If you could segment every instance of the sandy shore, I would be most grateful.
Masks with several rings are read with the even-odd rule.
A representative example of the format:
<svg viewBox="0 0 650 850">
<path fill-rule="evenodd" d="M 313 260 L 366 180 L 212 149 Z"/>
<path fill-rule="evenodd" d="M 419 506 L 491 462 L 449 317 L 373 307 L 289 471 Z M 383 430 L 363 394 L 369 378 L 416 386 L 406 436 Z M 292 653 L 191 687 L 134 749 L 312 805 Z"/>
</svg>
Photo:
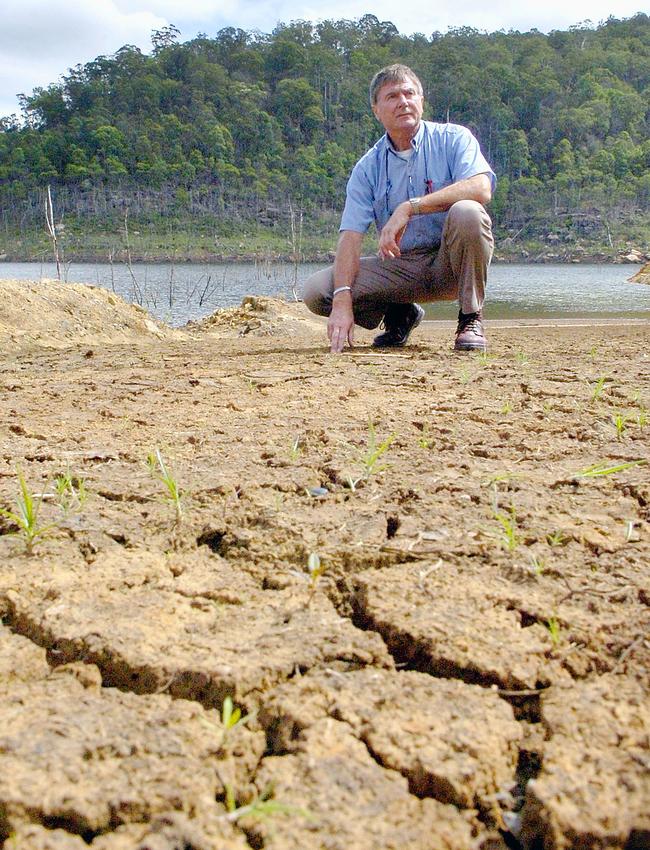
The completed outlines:
<svg viewBox="0 0 650 850">
<path fill-rule="evenodd" d="M 19 470 L 32 493 L 44 494 L 37 523 L 48 528 L 29 553 L 13 519 L 0 517 L 0 838 L 5 848 L 269 850 L 482 850 L 650 847 L 650 361 L 648 321 L 490 323 L 490 355 L 455 354 L 450 323 L 425 323 L 400 352 L 374 353 L 362 331 L 355 351 L 334 359 L 324 347 L 324 324 L 298 306 L 258 298 L 184 331 L 172 331 L 107 292 L 86 287 L 0 282 L 1 394 L 0 507 L 15 513 Z M 181 521 L 146 457 L 158 449 L 182 492 Z M 228 731 L 221 712 L 227 696 L 250 718 Z M 54 488 L 68 472 L 73 486 L 60 498 Z"/>
</svg>

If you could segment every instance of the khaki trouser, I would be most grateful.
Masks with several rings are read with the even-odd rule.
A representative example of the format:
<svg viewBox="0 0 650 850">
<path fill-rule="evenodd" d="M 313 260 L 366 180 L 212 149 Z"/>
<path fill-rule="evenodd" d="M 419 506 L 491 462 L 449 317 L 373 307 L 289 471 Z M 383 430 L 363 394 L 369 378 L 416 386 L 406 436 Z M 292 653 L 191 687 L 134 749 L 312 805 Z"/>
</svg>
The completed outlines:
<svg viewBox="0 0 650 850">
<path fill-rule="evenodd" d="M 367 329 L 377 328 L 390 304 L 458 299 L 462 313 L 474 313 L 482 308 L 489 265 L 494 245 L 491 229 L 491 221 L 483 206 L 476 201 L 464 200 L 456 203 L 450 208 L 444 225 L 440 249 L 416 249 L 404 253 L 401 257 L 382 260 L 377 257 L 361 257 L 359 271 L 353 285 L 353 308 L 355 323 Z M 303 299 L 310 310 L 319 315 L 329 315 L 332 306 L 333 266 L 311 275 L 304 284 Z"/>
</svg>

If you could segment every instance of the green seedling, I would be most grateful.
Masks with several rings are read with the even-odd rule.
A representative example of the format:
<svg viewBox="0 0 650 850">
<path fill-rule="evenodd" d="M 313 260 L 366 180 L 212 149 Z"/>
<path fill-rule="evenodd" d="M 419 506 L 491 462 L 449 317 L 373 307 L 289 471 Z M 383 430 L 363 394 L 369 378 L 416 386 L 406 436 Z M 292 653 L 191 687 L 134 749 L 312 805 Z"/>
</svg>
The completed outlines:
<svg viewBox="0 0 650 850">
<path fill-rule="evenodd" d="M 238 807 L 234 790 L 231 784 L 225 784 L 225 805 L 228 813 L 221 818 L 234 823 L 241 818 L 246 817 L 261 819 L 278 814 L 297 815 L 308 818 L 313 816 L 306 810 L 285 804 L 271 798 L 273 791 L 272 786 L 268 786 L 262 793 L 249 803 Z"/>
<path fill-rule="evenodd" d="M 592 387 L 592 391 L 591 400 L 596 401 L 601 397 L 604 387 L 606 381 L 606 377 L 602 376 L 596 382 Z"/>
<path fill-rule="evenodd" d="M 598 346 L 594 346 L 590 349 L 589 353 L 592 358 L 596 357 L 598 353 Z"/>
<path fill-rule="evenodd" d="M 507 415 L 511 413 L 513 408 L 512 402 L 510 400 L 506 400 L 502 406 L 500 411 L 502 415 Z"/>
<path fill-rule="evenodd" d="M 529 361 L 528 355 L 523 352 L 518 352 L 515 356 L 515 361 L 521 365 L 527 365 Z"/>
<path fill-rule="evenodd" d="M 648 423 L 648 415 L 647 410 L 643 409 L 639 411 L 637 419 L 637 423 L 640 428 L 645 428 Z"/>
<path fill-rule="evenodd" d="M 459 379 L 462 384 L 464 384 L 468 383 L 470 379 L 470 375 L 469 371 L 465 368 L 464 368 L 460 370 L 459 375 Z"/>
<path fill-rule="evenodd" d="M 309 576 L 309 593 L 307 603 L 307 607 L 310 604 L 316 591 L 319 579 L 324 573 L 326 568 L 322 562 L 320 557 L 317 553 L 311 552 L 308 558 L 307 569 Z"/>
<path fill-rule="evenodd" d="M 21 534 L 24 540 L 26 553 L 31 555 L 36 540 L 44 535 L 54 525 L 39 526 L 38 518 L 43 496 L 35 497 L 30 491 L 22 473 L 19 469 L 17 473 L 20 491 L 16 501 L 17 507 L 17 513 L 0 508 L 0 514 L 18 526 L 18 531 L 8 533 Z"/>
<path fill-rule="evenodd" d="M 533 568 L 534 573 L 539 576 L 543 574 L 545 570 L 545 564 L 544 560 L 535 555 L 531 556 L 531 564 Z"/>
<path fill-rule="evenodd" d="M 182 493 L 176 480 L 168 468 L 161 454 L 160 449 L 156 448 L 155 451 L 150 453 L 147 458 L 147 463 L 150 473 L 162 483 L 167 493 L 165 500 L 175 508 L 175 520 L 178 525 L 183 519 L 182 502 Z"/>
<path fill-rule="evenodd" d="M 71 474 L 69 468 L 65 473 L 61 473 L 54 478 L 54 489 L 58 499 L 59 505 L 66 516 L 72 508 L 82 509 L 87 497 L 87 492 L 85 488 L 85 480 Z"/>
<path fill-rule="evenodd" d="M 423 435 L 418 438 L 418 443 L 419 447 L 429 450 L 434 449 L 436 444 L 434 438 Z"/>
<path fill-rule="evenodd" d="M 493 510 L 493 517 L 499 524 L 501 528 L 499 539 L 506 551 L 513 552 L 519 544 L 519 538 L 517 530 L 516 511 L 514 505 L 511 505 L 509 512 L 507 514 L 501 511 Z"/>
<path fill-rule="evenodd" d="M 290 459 L 295 462 L 302 452 L 301 440 L 299 436 L 293 440 L 289 452 Z"/>
<path fill-rule="evenodd" d="M 482 351 L 477 355 L 477 359 L 479 363 L 483 366 L 487 365 L 493 357 L 486 351 Z"/>
<path fill-rule="evenodd" d="M 611 418 L 617 433 L 617 438 L 619 441 L 622 440 L 626 427 L 628 420 L 628 416 L 619 412 L 618 412 Z"/>
<path fill-rule="evenodd" d="M 552 644 L 555 649 L 559 646 L 561 639 L 561 627 L 557 616 L 553 615 L 547 621 L 546 625 L 549 632 Z"/>
<path fill-rule="evenodd" d="M 558 547 L 563 545 L 567 542 L 567 538 L 561 530 L 556 531 L 546 535 L 546 539 L 549 546 L 553 547 Z"/>
<path fill-rule="evenodd" d="M 359 461 L 362 468 L 362 475 L 355 479 L 348 475 L 348 482 L 350 489 L 354 492 L 358 484 L 363 480 L 367 480 L 376 475 L 387 468 L 387 464 L 379 463 L 382 457 L 395 439 L 395 435 L 391 434 L 378 445 L 374 423 L 370 420 L 368 426 L 368 435 L 367 448 L 364 454 L 360 457 Z"/>
<path fill-rule="evenodd" d="M 232 698 L 227 695 L 222 705 L 221 720 L 223 731 L 222 747 L 225 742 L 228 734 L 238 727 L 242 726 L 250 721 L 252 715 L 243 715 L 240 707 L 235 707 Z"/>
<path fill-rule="evenodd" d="M 626 462 L 610 466 L 603 464 L 595 464 L 573 475 L 574 478 L 595 477 L 613 474 L 646 464 L 647 459 L 639 459 L 632 461 Z"/>
<path fill-rule="evenodd" d="M 632 542 L 635 538 L 635 529 L 636 523 L 632 520 L 627 520 L 625 525 L 626 529 L 625 540 L 627 542 Z"/>
</svg>

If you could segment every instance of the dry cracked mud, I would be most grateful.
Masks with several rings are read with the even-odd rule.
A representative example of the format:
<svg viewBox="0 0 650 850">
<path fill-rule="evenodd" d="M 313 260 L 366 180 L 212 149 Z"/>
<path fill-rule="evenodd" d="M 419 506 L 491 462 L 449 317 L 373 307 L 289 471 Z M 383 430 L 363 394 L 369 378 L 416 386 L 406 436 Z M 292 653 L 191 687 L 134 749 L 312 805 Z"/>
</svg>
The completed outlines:
<svg viewBox="0 0 650 850">
<path fill-rule="evenodd" d="M 251 850 L 639 850 L 650 847 L 650 363 L 647 322 L 492 323 L 488 357 L 452 353 L 447 323 L 424 323 L 406 350 L 375 353 L 363 332 L 357 348 L 335 359 L 324 348 L 324 325 L 299 306 L 254 298 L 199 325 L 172 332 L 111 294 L 89 287 L 1 282 L 0 551 L 0 844 L 8 850 Z M 21 476 L 40 510 L 31 554 L 15 518 Z M 146 459 L 158 449 L 182 492 L 180 522 L 166 489 Z M 229 699 L 246 721 L 223 725 Z"/>
</svg>

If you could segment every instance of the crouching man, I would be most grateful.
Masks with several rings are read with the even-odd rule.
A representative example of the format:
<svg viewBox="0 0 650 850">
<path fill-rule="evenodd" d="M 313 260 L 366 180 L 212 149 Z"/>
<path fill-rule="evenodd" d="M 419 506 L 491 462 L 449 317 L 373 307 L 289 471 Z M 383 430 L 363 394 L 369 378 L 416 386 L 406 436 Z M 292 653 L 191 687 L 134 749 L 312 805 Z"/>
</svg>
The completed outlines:
<svg viewBox="0 0 650 850">
<path fill-rule="evenodd" d="M 311 276 L 304 285 L 303 300 L 313 313 L 329 316 L 328 333 L 332 353 L 341 353 L 346 343 L 353 345 L 354 324 L 371 330 L 383 322 L 384 331 L 373 339 L 376 348 L 402 347 L 425 314 L 417 302 L 458 299 L 460 309 L 454 347 L 458 350 L 487 350 L 482 314 L 487 275 L 494 244 L 486 205 L 490 200 L 497 181 L 474 136 L 463 126 L 423 121 L 423 89 L 418 77 L 405 65 L 392 65 L 378 72 L 370 84 L 370 100 L 373 113 L 387 132 L 356 164 L 350 176 L 334 265 Z M 362 238 L 373 220 L 379 232 L 378 253 L 376 257 L 361 257 Z"/>
</svg>

